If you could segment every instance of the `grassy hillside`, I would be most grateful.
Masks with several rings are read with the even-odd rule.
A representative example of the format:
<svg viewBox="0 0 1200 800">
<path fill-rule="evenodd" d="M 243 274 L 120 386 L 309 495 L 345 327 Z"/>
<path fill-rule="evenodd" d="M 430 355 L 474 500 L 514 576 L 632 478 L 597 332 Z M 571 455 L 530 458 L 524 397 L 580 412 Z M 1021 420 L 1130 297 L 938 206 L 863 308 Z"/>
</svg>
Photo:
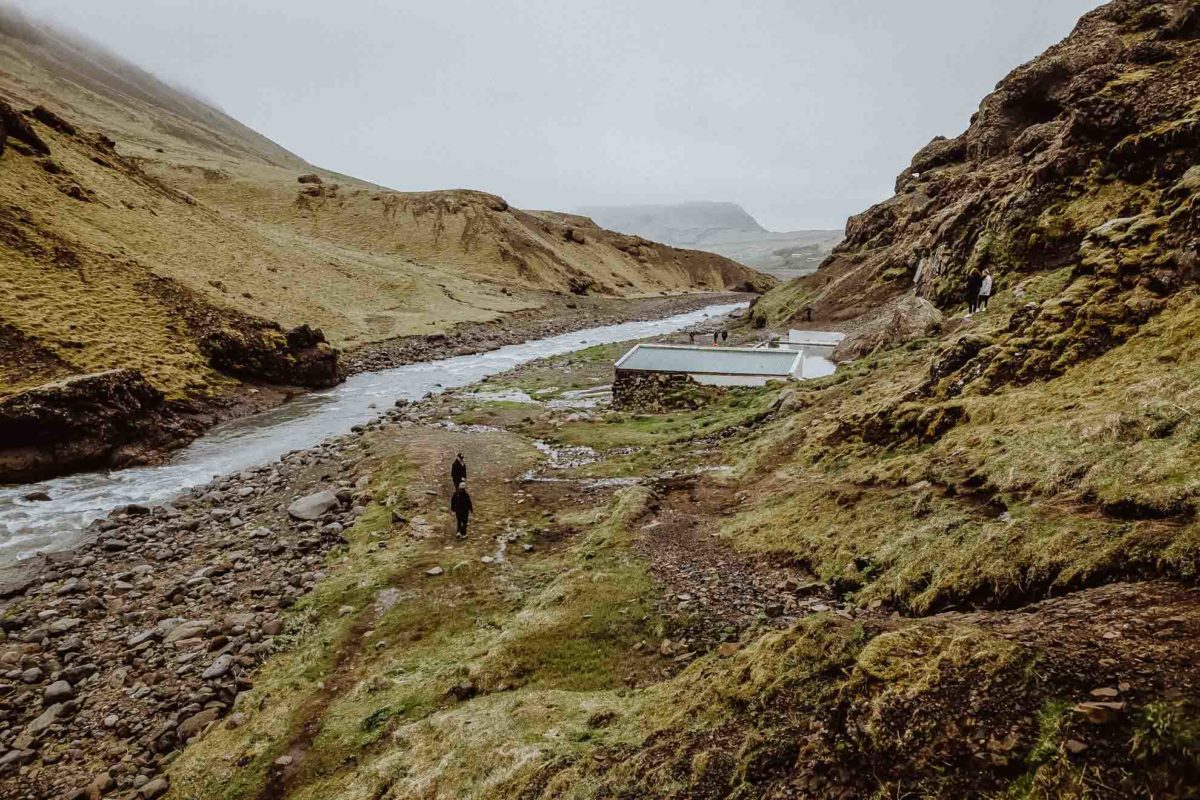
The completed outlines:
<svg viewBox="0 0 1200 800">
<path fill-rule="evenodd" d="M 4 617 L 16 636 L 86 601 L 66 576 L 128 575 L 164 601 L 140 614 L 109 615 L 105 646 L 176 616 L 215 620 L 229 602 L 276 614 L 272 591 L 289 599 L 281 624 L 229 636 L 217 625 L 191 639 L 192 657 L 152 643 L 131 655 L 196 688 L 148 707 L 112 679 L 118 658 L 85 688 L 76 725 L 93 761 L 69 759 L 69 737 L 54 738 L 13 778 L 64 791 L 111 767 L 120 792 L 165 772 L 173 798 L 201 799 L 594 798 L 978 798 L 990 800 L 1197 798 L 1200 785 L 1200 455 L 1200 294 L 1192 264 L 1197 220 L 1193 110 L 1200 53 L 1200 3 L 1117 0 L 1086 16 L 1069 39 L 1003 81 L 962 140 L 902 179 L 899 197 L 856 218 L 848 242 L 816 276 L 767 295 L 753 311 L 762 326 L 788 320 L 805 305 L 855 331 L 838 373 L 819 380 L 687 397 L 679 409 L 641 414 L 599 406 L 619 344 L 554 358 L 403 409 L 324 449 L 195 493 L 176 528 L 153 516 L 125 520 L 136 548 L 66 566 Z M 278 541 L 332 529 L 345 538 L 309 554 L 310 571 L 286 578 L 244 551 L 204 568 L 204 548 L 176 548 L 181 563 L 134 573 L 144 554 L 186 537 L 222 551 L 243 535 L 221 522 L 231 513 Z M 464 451 L 477 509 L 467 541 L 445 534 L 449 460 Z M 959 315 L 963 271 L 980 263 L 995 269 L 1000 290 L 985 312 Z M 314 524 L 286 518 L 291 498 L 325 488 L 344 489 L 346 503 Z M 204 681 L 197 668 L 221 648 L 238 648 L 243 673 Z M 37 696 L 24 695 L 24 722 L 43 712 Z M 178 588 L 200 569 L 207 575 L 189 596 Z M 178 755 L 158 731 L 193 741 Z M 920 252 L 922 299 L 911 292 Z M 115 733 L 91 723 L 114 713 Z"/>
<path fill-rule="evenodd" d="M 0 396 L 44 380 L 115 367 L 134 367 L 171 398 L 208 396 L 228 382 L 207 356 L 202 339 L 214 328 L 307 324 L 320 329 L 339 348 L 429 331 L 459 322 L 497 319 L 506 312 L 539 307 L 549 293 L 585 292 L 620 297 L 769 285 L 761 276 L 723 259 L 593 230 L 585 234 L 555 220 L 519 212 L 497 197 L 470 191 L 402 193 L 317 169 L 221 113 L 108 54 L 27 22 L 8 10 L 0 18 L 0 97 L 19 113 L 44 105 L 52 114 L 22 118 L 45 149 L 16 142 L 4 155 L 0 183 L 4 236 L 0 259 L 0 351 L 14 354 L 0 381 Z"/>
<path fill-rule="evenodd" d="M 1067 798 L 1190 797 L 1200 770 L 1199 607 L 1193 586 L 1200 550 L 1194 503 L 1196 385 L 1194 320 L 1200 298 L 1189 298 L 1094 364 L 1073 367 L 1061 378 L 990 397 L 965 398 L 948 431 L 937 408 L 874 413 L 921 381 L 937 342 L 925 340 L 872 357 L 819 382 L 737 392 L 701 409 L 654 415 L 580 411 L 578 391 L 609 380 L 614 346 L 556 359 L 492 381 L 483 394 L 441 398 L 366 437 L 357 469 L 372 474 L 369 508 L 330 567 L 332 577 L 291 615 L 289 644 L 258 675 L 238 726 L 215 728 L 171 767 L 173 791 L 180 798 L 374 798 L 816 797 Z M 449 546 L 437 529 L 445 500 L 443 465 L 458 450 L 484 468 L 470 481 L 481 512 L 470 541 Z M 543 462 L 527 483 L 534 439 L 599 453 L 563 470 Z M 448 430 L 436 423 L 447 417 L 485 428 Z"/>
<path fill-rule="evenodd" d="M 817 276 L 771 292 L 754 309 L 760 326 L 786 322 L 811 303 L 819 318 L 871 333 L 834 376 L 796 386 L 734 392 L 700 409 L 651 414 L 581 411 L 552 403 L 607 380 L 609 352 L 583 353 L 497 380 L 501 394 L 439 400 L 415 418 L 492 425 L 476 437 L 427 425 L 380 432 L 369 447 L 378 464 L 372 495 L 386 499 L 355 528 L 341 571 L 370 564 L 362 599 L 341 623 L 332 596 L 314 595 L 298 618 L 331 626 L 325 651 L 297 649 L 269 664 L 244 728 L 215 730 L 172 768 L 176 796 L 286 797 L 663 798 L 1193 798 L 1200 783 L 1200 672 L 1197 668 L 1200 468 L 1200 299 L 1194 271 L 1200 4 L 1117 1 L 1089 14 L 1067 41 L 1004 80 L 961 140 L 934 143 L 901 179 L 898 197 L 852 221 L 849 238 Z M 466 446 L 490 468 L 478 487 L 491 512 L 479 538 L 451 552 L 388 521 L 387 498 L 407 497 L 406 516 L 430 513 L 424 464 Z M 528 462 L 504 459 L 486 437 L 596 449 L 574 466 L 540 468 L 557 479 L 503 490 Z M 986 311 L 964 320 L 958 313 L 967 269 L 990 266 L 1001 290 Z M 510 533 L 533 549 L 506 562 L 490 561 L 493 539 Z M 432 587 L 424 569 L 451 560 L 450 585 Z M 390 611 L 368 601 L 390 586 L 406 599 Z M 271 703 L 286 687 L 321 702 Z M 922 301 L 910 295 L 919 265 Z"/>
</svg>

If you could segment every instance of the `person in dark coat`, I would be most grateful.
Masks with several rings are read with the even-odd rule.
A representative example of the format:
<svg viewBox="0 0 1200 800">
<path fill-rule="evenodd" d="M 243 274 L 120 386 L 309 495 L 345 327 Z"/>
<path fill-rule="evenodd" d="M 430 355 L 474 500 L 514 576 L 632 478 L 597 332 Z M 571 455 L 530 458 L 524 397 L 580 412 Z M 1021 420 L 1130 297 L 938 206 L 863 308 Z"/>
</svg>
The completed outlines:
<svg viewBox="0 0 1200 800">
<path fill-rule="evenodd" d="M 966 290 L 969 306 L 968 314 L 973 314 L 979 308 L 979 296 L 980 290 L 983 280 L 983 276 L 977 268 L 973 268 L 966 278 Z"/>
<path fill-rule="evenodd" d="M 719 343 L 719 332 L 715 331 L 713 333 L 713 345 L 718 347 Z"/>
<path fill-rule="evenodd" d="M 462 453 L 458 453 L 456 458 L 452 465 L 451 472 L 452 481 L 456 489 L 464 482 L 467 476 L 467 468 L 465 463 L 465 459 Z"/>
<path fill-rule="evenodd" d="M 721 337 L 722 343 L 726 343 L 728 339 L 728 335 L 729 335 L 727 330 L 721 330 Z"/>
<path fill-rule="evenodd" d="M 456 538 L 466 538 L 469 518 L 473 510 L 473 504 L 464 480 L 458 486 L 452 497 L 450 507 L 456 518 Z"/>
</svg>

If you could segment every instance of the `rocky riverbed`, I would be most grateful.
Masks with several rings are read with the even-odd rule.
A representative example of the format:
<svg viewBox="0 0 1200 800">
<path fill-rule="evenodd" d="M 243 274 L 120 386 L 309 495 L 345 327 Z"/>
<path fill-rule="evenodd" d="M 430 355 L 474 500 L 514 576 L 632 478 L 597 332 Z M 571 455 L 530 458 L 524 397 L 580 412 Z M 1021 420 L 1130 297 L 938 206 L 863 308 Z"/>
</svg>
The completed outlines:
<svg viewBox="0 0 1200 800">
<path fill-rule="evenodd" d="M 343 534 L 372 502 L 369 469 L 364 465 L 373 432 L 432 425 L 460 429 L 450 418 L 461 415 L 463 402 L 451 392 L 414 405 L 402 401 L 377 420 L 308 450 L 292 452 L 271 463 L 213 480 L 160 505 L 127 505 L 92 524 L 84 543 L 73 550 L 36 557 L 9 571 L 0 593 L 0 795 L 17 798 L 84 797 L 156 798 L 169 791 L 167 769 L 188 742 L 215 725 L 240 726 L 256 667 L 276 651 L 287 648 L 298 634 L 285 622 L 285 612 L 323 580 L 331 551 L 347 542 Z M 577 409 L 568 401 L 546 405 L 538 419 L 558 425 L 590 420 L 596 400 L 588 396 Z M 762 603 L 753 603 L 738 614 L 760 615 Z M 470 390 L 460 394 L 469 406 Z M 384 536 L 375 546 L 389 546 Z"/>
<path fill-rule="evenodd" d="M 274 650 L 284 629 L 281 614 L 322 579 L 327 552 L 344 541 L 342 534 L 371 500 L 365 488 L 370 476 L 356 471 L 364 432 L 388 425 L 412 425 L 422 412 L 398 407 L 378 421 L 307 451 L 289 454 L 277 462 L 201 485 L 161 506 L 130 505 L 93 524 L 88 541 L 75 549 L 26 562 L 0 589 L 5 596 L 0 638 L 0 796 L 19 798 L 126 796 L 148 798 L 160 797 L 168 788 L 163 772 L 185 743 L 213 724 L 237 725 L 239 696 L 251 687 L 251 670 Z"/>
<path fill-rule="evenodd" d="M 460 325 L 450 330 L 368 344 L 345 354 L 343 359 L 350 374 L 385 369 L 417 362 L 485 352 L 505 346 L 590 328 L 666 317 L 717 304 L 748 302 L 754 295 L 731 293 L 727 294 L 692 294 L 634 300 L 615 300 L 611 298 L 581 297 L 566 299 L 557 296 L 547 301 L 547 307 L 508 315 L 501 320 Z"/>
</svg>

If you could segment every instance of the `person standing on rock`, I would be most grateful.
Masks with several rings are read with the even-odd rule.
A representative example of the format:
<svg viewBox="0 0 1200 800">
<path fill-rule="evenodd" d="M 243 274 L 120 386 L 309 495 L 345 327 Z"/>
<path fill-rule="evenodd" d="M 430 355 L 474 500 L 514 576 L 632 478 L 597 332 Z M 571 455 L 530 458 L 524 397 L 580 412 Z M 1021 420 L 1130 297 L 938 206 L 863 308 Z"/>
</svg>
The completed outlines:
<svg viewBox="0 0 1200 800">
<path fill-rule="evenodd" d="M 966 279 L 966 292 L 968 304 L 968 316 L 974 313 L 978 309 L 980 291 L 983 279 L 982 275 L 977 268 L 972 268 Z"/>
<path fill-rule="evenodd" d="M 978 294 L 977 309 L 980 310 L 986 309 L 993 289 L 993 278 L 989 270 L 985 269 L 983 273 L 981 282 Z"/>
<path fill-rule="evenodd" d="M 456 519 L 456 538 L 466 539 L 469 517 L 473 510 L 473 504 L 464 480 L 457 487 L 451 499 L 451 510 L 454 514 Z"/>
<path fill-rule="evenodd" d="M 456 489 L 466 480 L 467 474 L 467 469 L 463 453 L 458 453 L 456 458 L 452 465 L 451 472 L 452 481 Z"/>
</svg>

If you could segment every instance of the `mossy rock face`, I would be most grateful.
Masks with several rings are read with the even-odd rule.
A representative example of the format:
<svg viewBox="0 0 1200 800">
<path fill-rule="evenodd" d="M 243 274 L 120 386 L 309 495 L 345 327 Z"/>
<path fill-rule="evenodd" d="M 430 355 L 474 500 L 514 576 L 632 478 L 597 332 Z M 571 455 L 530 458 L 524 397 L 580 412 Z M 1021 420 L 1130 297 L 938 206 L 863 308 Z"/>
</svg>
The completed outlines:
<svg viewBox="0 0 1200 800">
<path fill-rule="evenodd" d="M 977 365 L 964 364 L 950 382 L 934 381 L 938 393 L 994 392 L 1007 385 L 1055 377 L 1072 364 L 1095 357 L 1131 336 L 1191 281 L 1199 216 L 1191 189 L 1200 124 L 1196 75 L 1200 73 L 1200 47 L 1190 30 L 1196 11 L 1190 0 L 1161 3 L 1162 14 L 1136 14 L 1136 3 L 1114 2 L 1084 17 L 1066 40 L 1009 74 L 982 103 L 969 128 L 955 139 L 938 138 L 921 150 L 897 179 L 895 196 L 849 219 L 844 242 L 817 272 L 767 293 L 752 316 L 756 324 L 786 324 L 813 308 L 816 322 L 861 328 L 890 314 L 894 297 L 914 290 L 946 313 L 967 304 L 968 273 L 989 268 L 1001 297 L 1024 277 L 1068 268 L 1072 277 L 1059 296 L 1074 299 L 1066 306 L 1049 297 L 1022 311 L 1017 326 L 1034 343 L 999 354 L 980 349 Z M 1065 335 L 1049 348 L 1041 342 Z"/>
<path fill-rule="evenodd" d="M 871 446 L 892 447 L 907 443 L 928 444 L 938 440 L 951 429 L 970 418 L 965 406 L 960 403 L 947 403 L 930 405 L 915 402 L 898 404 L 866 414 L 853 416 L 841 420 L 828 440 L 832 444 L 855 440 Z"/>
</svg>

